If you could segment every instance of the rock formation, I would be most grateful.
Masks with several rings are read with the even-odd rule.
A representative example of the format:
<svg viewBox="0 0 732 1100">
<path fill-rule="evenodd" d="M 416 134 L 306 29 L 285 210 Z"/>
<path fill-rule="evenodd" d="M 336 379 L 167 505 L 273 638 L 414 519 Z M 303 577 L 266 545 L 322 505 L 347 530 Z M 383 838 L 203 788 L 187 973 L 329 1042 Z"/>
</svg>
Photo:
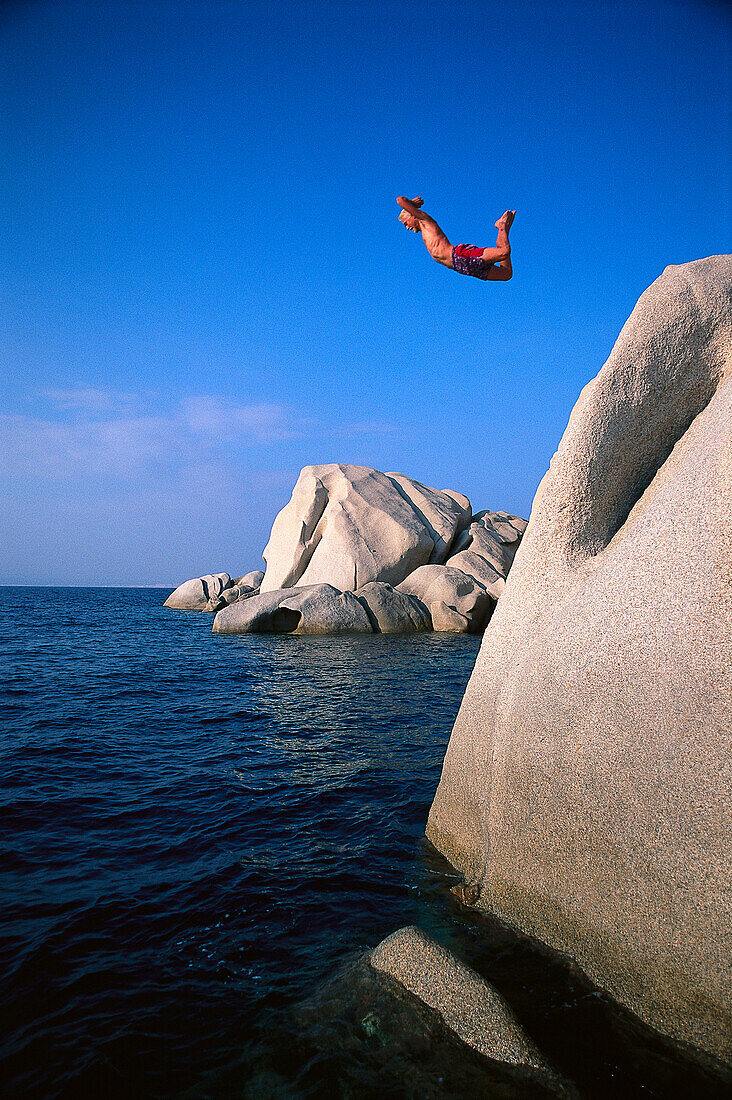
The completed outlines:
<svg viewBox="0 0 732 1100">
<path fill-rule="evenodd" d="M 341 592 L 327 583 L 309 586 L 264 592 L 245 600 L 233 603 L 217 613 L 212 630 L 217 633 L 290 633 L 297 634 L 372 633 L 372 627 L 369 615 L 363 604 L 350 592 Z"/>
<path fill-rule="evenodd" d="M 217 573 L 189 580 L 180 585 L 165 601 L 164 606 L 171 608 L 183 610 L 207 610 L 211 601 L 217 598 L 223 590 L 230 588 L 232 584 L 232 580 L 228 573 Z"/>
<path fill-rule="evenodd" d="M 460 494 L 433 490 L 399 474 L 385 474 L 369 467 L 334 464 L 307 467 L 301 472 L 290 501 L 274 520 L 271 536 L 263 555 L 267 565 L 261 591 L 327 582 L 342 591 L 355 590 L 374 580 L 396 585 L 421 564 L 445 561 L 456 535 L 470 522 L 470 502 Z"/>
<path fill-rule="evenodd" d="M 451 737 L 426 834 L 479 891 L 479 905 L 576 959 L 591 979 L 659 1031 L 722 1059 L 732 1059 L 729 980 L 732 825 L 729 742 L 732 717 L 732 257 L 713 257 L 668 269 L 641 297 L 601 372 L 581 393 L 549 470 L 538 489 L 525 539 L 488 629 Z"/>
<path fill-rule="evenodd" d="M 471 576 L 497 601 L 505 586 L 505 581 L 526 526 L 526 521 L 505 513 L 494 513 L 485 511 L 474 516 L 470 526 L 456 540 L 449 559 L 449 565 Z"/>
<path fill-rule="evenodd" d="M 354 595 L 366 606 L 375 631 L 379 633 L 396 633 L 428 631 L 432 629 L 432 620 L 428 609 L 423 603 L 411 596 L 394 589 L 391 585 L 381 582 L 369 582 Z"/>
<path fill-rule="evenodd" d="M 458 568 L 454 568 L 450 565 L 425 565 L 416 570 L 398 586 L 397 591 L 414 597 L 422 602 L 430 612 L 434 631 L 452 631 L 468 633 L 479 633 L 484 627 L 494 607 L 494 602 L 478 579 L 467 574 Z"/>
<path fill-rule="evenodd" d="M 224 572 L 191 579 L 178 586 L 164 602 L 164 606 L 179 610 L 216 611 L 229 604 L 257 593 L 264 575 L 262 571 L 257 570 L 234 579 Z"/>
<path fill-rule="evenodd" d="M 437 491 L 397 473 L 385 474 L 368 467 L 330 464 L 306 467 L 301 473 L 289 502 L 276 518 L 264 556 L 268 570 L 233 579 L 226 572 L 194 579 L 179 586 L 164 603 L 175 609 L 221 612 L 213 624 L 215 633 L 269 632 L 326 633 L 364 629 L 362 612 L 355 610 L 353 599 L 337 601 L 333 593 L 354 596 L 376 634 L 432 630 L 477 633 L 484 627 L 501 592 L 527 522 L 506 512 L 471 513 L 469 498 L 450 490 Z M 297 589 L 321 588 L 319 599 L 298 602 Z"/>
</svg>

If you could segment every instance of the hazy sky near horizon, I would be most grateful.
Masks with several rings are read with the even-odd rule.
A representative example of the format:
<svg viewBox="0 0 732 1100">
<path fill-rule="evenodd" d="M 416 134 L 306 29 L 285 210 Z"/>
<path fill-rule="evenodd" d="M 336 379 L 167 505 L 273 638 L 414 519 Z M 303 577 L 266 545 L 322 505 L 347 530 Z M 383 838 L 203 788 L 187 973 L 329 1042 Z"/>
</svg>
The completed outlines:
<svg viewBox="0 0 732 1100">
<path fill-rule="evenodd" d="M 4 4 L 0 12 L 0 105 L 3 320 L 0 428 L 0 584 L 173 584 L 208 571 L 257 569 L 272 521 L 305 464 L 338 461 L 375 466 L 469 494 L 474 506 L 526 514 L 582 386 L 598 372 L 636 299 L 665 266 L 730 250 L 730 21 L 723 3 L 682 0 L 635 2 L 337 2 L 31 0 Z M 419 194 L 453 241 L 494 243 L 493 221 L 508 206 L 519 210 L 512 236 L 515 276 L 509 284 L 485 284 L 442 269 L 397 221 L 396 194 Z"/>
</svg>

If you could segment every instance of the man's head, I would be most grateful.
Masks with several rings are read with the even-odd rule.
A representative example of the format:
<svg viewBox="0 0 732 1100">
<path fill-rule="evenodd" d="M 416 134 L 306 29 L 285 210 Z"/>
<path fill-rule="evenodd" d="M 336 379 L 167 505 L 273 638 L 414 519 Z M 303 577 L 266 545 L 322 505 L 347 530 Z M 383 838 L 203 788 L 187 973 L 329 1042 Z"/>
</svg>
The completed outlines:
<svg viewBox="0 0 732 1100">
<path fill-rule="evenodd" d="M 402 210 L 399 216 L 399 221 L 409 230 L 416 233 L 420 232 L 419 224 L 417 220 L 405 210 Z"/>
</svg>

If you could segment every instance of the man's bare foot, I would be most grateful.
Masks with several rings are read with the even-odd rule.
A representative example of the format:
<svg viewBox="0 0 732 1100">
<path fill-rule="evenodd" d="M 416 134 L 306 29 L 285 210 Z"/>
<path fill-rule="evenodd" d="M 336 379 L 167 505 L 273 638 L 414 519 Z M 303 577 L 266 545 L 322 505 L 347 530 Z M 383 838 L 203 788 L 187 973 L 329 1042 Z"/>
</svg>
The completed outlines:
<svg viewBox="0 0 732 1100">
<path fill-rule="evenodd" d="M 516 210 L 507 210 L 494 224 L 496 229 L 505 229 L 507 233 L 514 221 Z"/>
</svg>

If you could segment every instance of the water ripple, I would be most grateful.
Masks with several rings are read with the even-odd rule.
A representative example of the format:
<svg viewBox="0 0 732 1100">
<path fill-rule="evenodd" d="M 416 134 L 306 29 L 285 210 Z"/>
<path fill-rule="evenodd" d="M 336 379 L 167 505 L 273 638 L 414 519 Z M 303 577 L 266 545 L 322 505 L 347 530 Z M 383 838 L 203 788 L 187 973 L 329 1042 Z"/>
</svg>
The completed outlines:
<svg viewBox="0 0 732 1100">
<path fill-rule="evenodd" d="M 0 803 L 5 844 L 0 870 L 0 1001 L 3 1020 L 3 1073 L 7 1095 L 44 1097 L 114 1096 L 367 1096 L 374 1080 L 386 1096 L 409 1096 L 412 1071 L 391 1052 L 387 1070 L 348 1033 L 338 1050 L 323 1045 L 323 1023 L 293 1025 L 293 1009 L 345 962 L 400 925 L 415 922 L 458 949 L 535 1015 L 561 1060 L 567 1033 L 581 1033 L 585 1095 L 610 1096 L 621 1080 L 625 1096 L 663 1095 L 647 1084 L 665 1079 L 646 1048 L 629 1050 L 581 1021 L 594 1020 L 582 989 L 553 973 L 541 991 L 547 964 L 503 929 L 475 925 L 447 892 L 456 877 L 421 838 L 451 726 L 480 644 L 474 637 L 439 636 L 324 638 L 213 636 L 210 616 L 165 611 L 161 591 L 92 589 L 6 590 L 0 656 L 7 680 L 0 694 Z M 695 1077 L 687 1095 L 708 1095 Z M 494 1095 L 519 1097 L 504 1081 Z"/>
</svg>

